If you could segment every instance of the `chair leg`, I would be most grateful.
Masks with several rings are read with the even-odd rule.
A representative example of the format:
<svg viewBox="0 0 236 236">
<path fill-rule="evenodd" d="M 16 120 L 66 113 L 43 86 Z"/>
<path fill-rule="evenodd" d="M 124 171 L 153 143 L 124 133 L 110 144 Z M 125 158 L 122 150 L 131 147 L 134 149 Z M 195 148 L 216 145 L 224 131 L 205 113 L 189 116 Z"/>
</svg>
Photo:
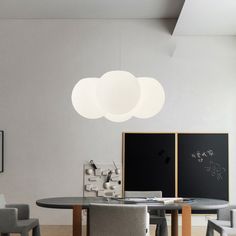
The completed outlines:
<svg viewBox="0 0 236 236">
<path fill-rule="evenodd" d="M 161 236 L 168 236 L 168 231 L 167 222 L 165 219 L 160 226 L 159 229 L 160 227 L 159 234 Z"/>
<path fill-rule="evenodd" d="M 211 227 L 208 223 L 207 228 L 206 236 L 214 236 L 214 231 L 212 227 Z"/>
<path fill-rule="evenodd" d="M 160 225 L 156 225 L 156 227 L 155 236 L 160 236 Z"/>
<path fill-rule="evenodd" d="M 166 220 L 164 220 L 161 224 L 157 225 L 156 226 L 156 230 L 155 235 L 158 236 L 168 236 L 168 229 Z"/>
<path fill-rule="evenodd" d="M 32 236 L 40 236 L 41 235 L 40 232 L 40 227 L 38 224 L 37 226 L 33 228 L 33 231 Z"/>
</svg>

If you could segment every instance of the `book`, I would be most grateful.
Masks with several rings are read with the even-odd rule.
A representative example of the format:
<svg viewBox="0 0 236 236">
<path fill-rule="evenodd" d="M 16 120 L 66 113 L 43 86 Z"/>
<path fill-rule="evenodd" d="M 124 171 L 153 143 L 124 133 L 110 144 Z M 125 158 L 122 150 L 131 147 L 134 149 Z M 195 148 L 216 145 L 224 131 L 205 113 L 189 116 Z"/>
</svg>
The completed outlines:
<svg viewBox="0 0 236 236">
<path fill-rule="evenodd" d="M 167 204 L 171 204 L 183 202 L 187 202 L 188 200 L 189 199 L 179 198 L 160 198 L 154 197 L 150 198 L 140 197 L 129 197 L 127 198 L 112 198 L 113 200 L 122 201 L 128 203 L 152 203 Z"/>
<path fill-rule="evenodd" d="M 158 198 L 154 197 L 153 200 L 155 200 L 157 202 L 165 204 L 172 204 L 176 203 L 183 202 L 184 199 L 182 198 Z"/>
</svg>

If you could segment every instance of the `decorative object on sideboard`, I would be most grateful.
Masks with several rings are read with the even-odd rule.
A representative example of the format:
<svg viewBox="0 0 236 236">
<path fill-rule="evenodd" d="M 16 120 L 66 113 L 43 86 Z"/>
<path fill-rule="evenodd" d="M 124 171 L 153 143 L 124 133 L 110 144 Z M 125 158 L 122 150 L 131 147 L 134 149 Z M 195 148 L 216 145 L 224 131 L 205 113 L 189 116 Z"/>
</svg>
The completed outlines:
<svg viewBox="0 0 236 236">
<path fill-rule="evenodd" d="M 161 84 L 155 78 L 143 77 L 138 78 L 126 71 L 111 71 L 106 73 L 100 78 L 85 78 L 80 80 L 73 89 L 72 94 L 72 103 L 76 111 L 83 117 L 91 119 L 97 119 L 103 117 L 114 122 L 122 122 L 128 120 L 133 117 L 140 118 L 150 118 L 157 114 L 163 107 L 165 99 L 165 93 Z"/>
<path fill-rule="evenodd" d="M 0 130 L 0 172 L 1 174 L 4 170 L 4 131 Z"/>
<path fill-rule="evenodd" d="M 89 163 L 84 165 L 84 197 L 121 197 L 122 192 L 121 177 L 122 179 L 121 173 L 121 169 L 114 161 L 113 164 L 96 164 L 91 160 Z"/>
</svg>

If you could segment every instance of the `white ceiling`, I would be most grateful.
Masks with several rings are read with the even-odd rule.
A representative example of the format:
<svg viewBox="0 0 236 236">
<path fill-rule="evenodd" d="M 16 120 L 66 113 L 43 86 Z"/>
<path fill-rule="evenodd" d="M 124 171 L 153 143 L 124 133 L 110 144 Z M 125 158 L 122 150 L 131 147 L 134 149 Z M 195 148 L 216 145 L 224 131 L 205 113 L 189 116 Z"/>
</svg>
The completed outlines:
<svg viewBox="0 0 236 236">
<path fill-rule="evenodd" d="M 0 18 L 4 19 L 9 18 L 21 18 L 25 19 L 32 18 L 60 18 L 64 19 L 77 18 L 176 18 L 178 17 L 184 2 L 184 0 L 0 0 Z"/>
<path fill-rule="evenodd" d="M 174 33 L 176 35 L 236 35 L 236 0 L 186 0 L 183 8 L 175 28 Z"/>
<path fill-rule="evenodd" d="M 95 19 L 130 19 L 167 18 L 178 18 L 178 20 L 174 31 L 174 35 L 236 35 L 236 0 L 0 0 L 0 19 L 86 19 L 90 18 Z"/>
</svg>

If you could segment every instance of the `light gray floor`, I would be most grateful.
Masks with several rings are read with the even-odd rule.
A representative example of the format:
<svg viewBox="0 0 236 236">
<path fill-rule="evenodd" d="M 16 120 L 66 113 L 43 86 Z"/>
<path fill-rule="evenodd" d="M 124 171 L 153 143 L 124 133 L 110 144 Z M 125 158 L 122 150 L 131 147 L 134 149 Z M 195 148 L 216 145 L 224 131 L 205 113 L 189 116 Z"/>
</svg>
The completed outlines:
<svg viewBox="0 0 236 236">
<path fill-rule="evenodd" d="M 72 234 L 72 227 L 67 225 L 66 226 L 64 225 L 44 225 L 42 226 L 41 227 L 41 236 L 71 236 Z M 205 236 L 206 228 L 207 227 L 192 227 L 192 236 Z M 151 226 L 150 228 L 151 234 L 150 236 L 154 236 L 155 228 L 155 226 Z M 179 236 L 181 236 L 181 226 L 179 229 Z M 217 234 L 216 232 L 214 236 L 219 236 L 218 232 Z M 86 235 L 84 230 L 84 236 Z M 13 236 L 17 236 L 19 235 L 15 235 Z M 169 231 L 170 233 L 170 228 Z"/>
</svg>

